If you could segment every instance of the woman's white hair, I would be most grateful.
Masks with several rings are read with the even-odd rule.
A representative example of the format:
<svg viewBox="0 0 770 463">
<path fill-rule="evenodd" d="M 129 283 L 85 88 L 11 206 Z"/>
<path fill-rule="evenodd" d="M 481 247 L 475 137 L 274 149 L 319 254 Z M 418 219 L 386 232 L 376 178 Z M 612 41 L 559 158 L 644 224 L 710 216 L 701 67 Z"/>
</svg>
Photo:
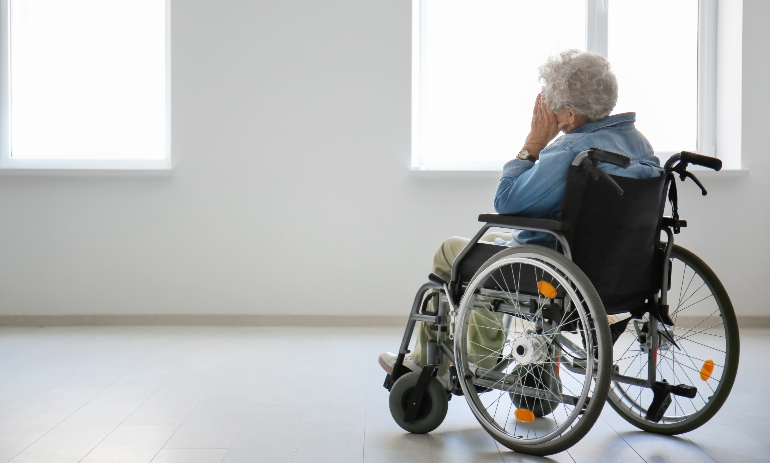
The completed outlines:
<svg viewBox="0 0 770 463">
<path fill-rule="evenodd" d="M 553 111 L 559 113 L 569 106 L 586 122 L 590 122 L 602 119 L 608 116 L 616 104 L 617 100 L 618 87 L 617 80 L 606 58 L 594 53 L 571 49 L 550 57 L 539 69 L 540 80 L 544 85 L 545 104 Z"/>
</svg>

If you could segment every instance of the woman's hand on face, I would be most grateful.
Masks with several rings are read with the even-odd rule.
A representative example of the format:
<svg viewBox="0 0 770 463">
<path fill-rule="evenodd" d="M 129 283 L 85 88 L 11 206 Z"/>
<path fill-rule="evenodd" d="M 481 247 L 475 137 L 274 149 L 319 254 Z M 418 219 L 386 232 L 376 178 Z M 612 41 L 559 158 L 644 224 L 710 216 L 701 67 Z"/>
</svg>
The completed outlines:
<svg viewBox="0 0 770 463">
<path fill-rule="evenodd" d="M 533 111 L 533 115 L 531 123 L 531 129 L 529 135 L 527 136 L 524 148 L 528 150 L 532 155 L 537 157 L 542 149 L 559 133 L 560 129 L 556 114 L 547 107 L 545 103 L 544 97 L 541 92 L 537 97 Z"/>
</svg>

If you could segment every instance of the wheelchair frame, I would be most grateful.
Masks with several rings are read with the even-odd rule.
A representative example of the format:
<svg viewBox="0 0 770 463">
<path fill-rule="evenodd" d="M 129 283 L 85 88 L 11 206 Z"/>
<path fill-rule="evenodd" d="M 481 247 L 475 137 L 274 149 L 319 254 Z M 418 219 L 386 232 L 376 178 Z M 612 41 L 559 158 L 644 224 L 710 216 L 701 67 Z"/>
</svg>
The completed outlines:
<svg viewBox="0 0 770 463">
<path fill-rule="evenodd" d="M 435 374 L 444 354 L 451 360 L 452 393 L 456 395 L 464 394 L 458 384 L 453 344 L 456 307 L 464 292 L 459 267 L 488 230 L 494 228 L 521 229 L 548 233 L 555 237 L 566 259 L 573 260 L 569 243 L 563 232 L 569 230 L 569 224 L 559 221 L 490 214 L 481 214 L 478 220 L 485 223 L 453 263 L 450 283 L 432 273 L 416 294 L 392 373 L 387 375 L 384 386 L 389 391 L 400 377 L 412 371 L 402 365 L 417 322 L 429 323 L 431 329 L 438 332 L 437 339 L 427 342 L 427 362 L 409 399 L 404 421 L 414 421 L 430 380 Z M 656 379 L 656 350 L 661 334 L 673 342 L 673 336 L 659 333 L 658 323 L 648 323 L 648 333 L 645 341 L 647 348 L 647 379 L 623 375 L 613 367 L 610 381 L 652 389 L 654 394 L 653 401 L 648 410 L 648 419 L 658 422 L 671 401 L 671 394 L 693 399 L 698 391 L 694 386 L 669 384 Z M 667 298 L 669 273 L 669 261 L 674 244 L 674 233 L 687 225 L 674 209 L 673 217 L 664 217 L 660 229 L 667 235 L 659 297 L 655 295 L 648 306 L 649 320 L 656 320 L 670 326 L 674 325 L 668 314 Z M 485 388 L 503 390 L 532 398 L 576 405 L 579 398 L 564 394 L 557 396 L 540 389 L 514 385 L 515 381 L 507 381 L 504 373 L 484 369 L 481 376 L 487 375 L 491 380 L 476 379 L 473 383 Z M 605 177 L 622 195 L 622 190 L 607 174 L 596 167 L 596 162 L 606 162 L 626 168 L 631 161 L 627 157 L 593 148 L 579 154 L 571 165 L 585 167 L 596 176 Z M 671 157 L 664 167 L 664 176 L 676 171 L 682 178 L 689 177 L 700 187 L 704 196 L 707 191 L 686 168 L 688 163 L 703 165 L 717 170 L 721 169 L 721 161 L 691 153 L 684 152 Z M 588 352 L 563 336 L 558 335 L 561 342 L 573 352 L 583 354 L 582 359 L 588 359 Z M 564 367 L 576 374 L 586 374 L 586 367 L 579 362 L 561 361 Z M 438 309 L 436 313 L 426 313 L 425 309 L 432 295 L 425 295 L 430 291 L 437 291 Z M 496 291 L 482 288 L 480 294 L 494 297 Z M 528 299 L 532 295 L 521 295 Z"/>
</svg>

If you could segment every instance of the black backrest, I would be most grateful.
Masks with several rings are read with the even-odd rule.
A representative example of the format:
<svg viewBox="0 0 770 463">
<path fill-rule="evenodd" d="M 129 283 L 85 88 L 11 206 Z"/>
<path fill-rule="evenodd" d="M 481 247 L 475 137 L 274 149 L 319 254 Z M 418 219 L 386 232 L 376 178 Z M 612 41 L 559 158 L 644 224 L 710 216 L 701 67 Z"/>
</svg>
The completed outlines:
<svg viewBox="0 0 770 463">
<path fill-rule="evenodd" d="M 661 271 L 660 232 L 667 182 L 666 175 L 648 179 L 639 179 L 611 176 L 625 192 L 620 196 L 606 180 L 596 179 L 587 171 L 575 166 L 570 166 L 563 205 L 562 220 L 571 224 L 571 230 L 565 233 L 570 245 L 573 260 L 586 274 L 597 290 L 608 314 L 627 312 L 641 307 L 645 300 L 658 290 Z"/>
</svg>

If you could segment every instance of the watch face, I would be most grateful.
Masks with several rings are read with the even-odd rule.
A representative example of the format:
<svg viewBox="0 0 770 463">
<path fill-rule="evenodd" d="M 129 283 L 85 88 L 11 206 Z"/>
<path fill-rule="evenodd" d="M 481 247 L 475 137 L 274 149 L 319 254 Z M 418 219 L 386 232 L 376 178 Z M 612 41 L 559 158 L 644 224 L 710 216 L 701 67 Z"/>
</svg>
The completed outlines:
<svg viewBox="0 0 770 463">
<path fill-rule="evenodd" d="M 527 150 L 523 150 L 518 153 L 517 157 L 520 159 L 526 160 L 529 156 L 529 152 Z"/>
</svg>

